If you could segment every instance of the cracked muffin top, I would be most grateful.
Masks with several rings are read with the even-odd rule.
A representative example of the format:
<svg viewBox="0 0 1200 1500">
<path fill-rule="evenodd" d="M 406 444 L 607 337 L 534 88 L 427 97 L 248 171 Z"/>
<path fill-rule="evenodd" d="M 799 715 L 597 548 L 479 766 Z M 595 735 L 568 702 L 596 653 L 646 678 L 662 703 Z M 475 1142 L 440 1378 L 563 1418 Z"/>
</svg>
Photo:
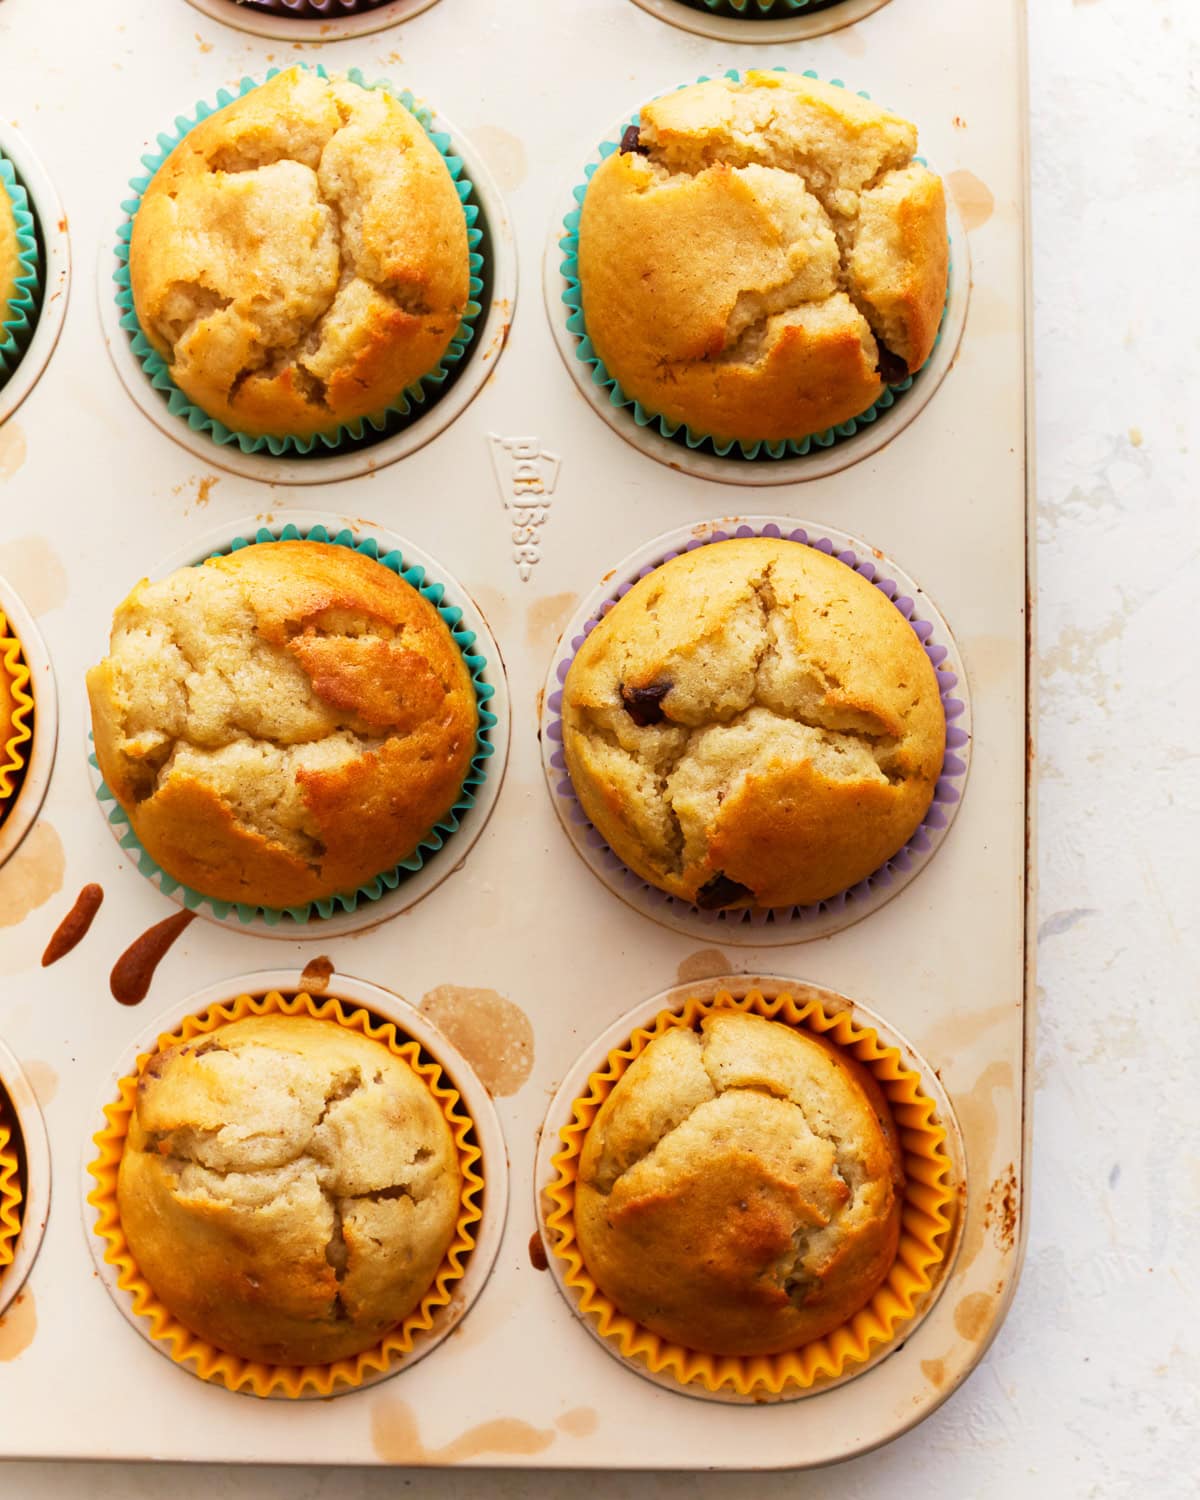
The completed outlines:
<svg viewBox="0 0 1200 1500">
<path fill-rule="evenodd" d="M 244 1358 L 280 1364 L 323 1363 L 361 1353 L 403 1320 L 427 1292 L 452 1240 L 460 1202 L 461 1178 L 456 1148 L 445 1115 L 419 1076 L 384 1044 L 329 1020 L 269 1014 L 237 1021 L 153 1055 L 140 1077 L 118 1176 L 118 1208 L 131 1255 L 161 1301 L 195 1334 Z"/>
<path fill-rule="evenodd" d="M 622 861 L 654 886 L 706 909 L 805 906 L 844 891 L 880 867 L 910 839 L 928 810 L 944 757 L 945 723 L 936 674 L 913 629 L 886 596 L 844 563 L 799 541 L 750 537 L 713 543 L 669 560 L 637 583 L 589 633 L 570 667 L 563 694 L 564 751 L 572 785 L 588 817 Z"/>
<path fill-rule="evenodd" d="M 108 657 L 87 675 L 98 767 L 148 853 L 167 873 L 208 897 L 274 908 L 291 907 L 353 889 L 408 857 L 457 800 L 475 748 L 477 705 L 469 668 L 435 606 L 381 562 L 333 543 L 294 540 L 252 545 L 136 587 L 115 613 Z"/>
<path fill-rule="evenodd" d="M 750 71 L 741 82 L 723 78 L 684 88 L 648 104 L 620 147 L 597 168 L 585 195 L 579 228 L 579 277 L 586 330 L 597 354 L 628 395 L 652 414 L 723 440 L 782 441 L 825 430 L 868 409 L 884 389 L 920 369 L 932 350 L 945 298 L 949 263 L 942 180 L 914 159 L 916 127 L 853 93 L 794 74 Z"/>
<path fill-rule="evenodd" d="M 440 362 L 461 320 L 469 295 L 469 255 L 464 211 L 446 164 L 414 115 L 387 92 L 293 67 L 201 121 L 177 145 L 151 180 L 133 219 L 129 266 L 138 323 L 183 392 L 212 418 L 249 435 L 309 437 L 381 411 Z"/>
<path fill-rule="evenodd" d="M 620 1310 L 663 1337 L 701 1351 L 727 1355 L 764 1355 L 795 1348 L 840 1326 L 870 1300 L 896 1259 L 904 1180 L 897 1134 L 885 1101 L 870 1073 L 842 1050 L 804 1031 L 735 1010 L 706 1016 L 698 1032 L 676 1026 L 651 1042 L 617 1083 L 591 1125 L 584 1144 L 576 1193 L 575 1226 L 581 1255 L 591 1276 Z"/>
</svg>

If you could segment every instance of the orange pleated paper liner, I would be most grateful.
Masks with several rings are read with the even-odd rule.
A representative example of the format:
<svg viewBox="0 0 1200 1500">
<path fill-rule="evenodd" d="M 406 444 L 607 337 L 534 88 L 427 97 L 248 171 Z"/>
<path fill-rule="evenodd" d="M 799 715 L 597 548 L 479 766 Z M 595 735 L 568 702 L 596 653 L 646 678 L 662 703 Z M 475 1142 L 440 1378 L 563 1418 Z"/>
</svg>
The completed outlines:
<svg viewBox="0 0 1200 1500">
<path fill-rule="evenodd" d="M 16 1243 L 21 1227 L 21 1206 L 23 1198 L 17 1149 L 7 1101 L 0 1087 L 0 1277 L 14 1259 Z"/>
<path fill-rule="evenodd" d="M 922 1091 L 919 1075 L 905 1066 L 898 1050 L 843 1012 L 830 1012 L 814 997 L 796 998 L 785 992 L 769 999 L 757 990 L 738 998 L 723 990 L 710 1000 L 689 999 L 680 1012 L 663 1011 L 650 1026 L 636 1030 L 626 1045 L 609 1052 L 605 1067 L 589 1076 L 586 1092 L 575 1103 L 570 1122 L 560 1130 L 561 1148 L 552 1159 L 558 1175 L 545 1194 L 552 1207 L 545 1219 L 554 1254 L 566 1265 L 565 1282 L 577 1295 L 580 1309 L 625 1358 L 642 1363 L 653 1374 L 667 1373 L 683 1384 L 698 1383 L 714 1394 L 724 1388 L 742 1396 L 806 1389 L 838 1378 L 892 1339 L 933 1285 L 934 1272 L 944 1257 L 954 1220 L 954 1193 L 945 1130 L 937 1120 L 934 1102 Z M 696 1028 L 703 1016 L 733 1007 L 829 1037 L 871 1071 L 885 1095 L 899 1135 L 906 1179 L 898 1253 L 888 1276 L 869 1302 L 850 1320 L 822 1338 L 778 1355 L 745 1357 L 711 1355 L 665 1340 L 621 1312 L 590 1277 L 577 1245 L 574 1223 L 575 1187 L 584 1139 L 602 1104 L 625 1071 L 651 1041 L 672 1027 Z"/>
<path fill-rule="evenodd" d="M 9 801 L 14 797 L 26 764 L 32 733 L 34 703 L 30 688 L 30 671 L 24 659 L 21 644 L 12 633 L 6 615 L 0 609 L 0 821 L 4 816 Z"/>
<path fill-rule="evenodd" d="M 118 1171 L 136 1095 L 137 1081 L 153 1053 L 139 1054 L 134 1075 L 121 1079 L 119 1100 L 104 1107 L 108 1125 L 93 1137 L 100 1153 L 87 1169 L 98 1183 L 86 1200 L 99 1211 L 94 1232 L 108 1243 L 103 1260 L 118 1269 L 117 1287 L 132 1296 L 134 1312 L 148 1320 L 149 1337 L 166 1345 L 172 1359 L 207 1380 L 259 1396 L 332 1395 L 336 1390 L 358 1386 L 371 1375 L 386 1372 L 395 1360 L 411 1352 L 416 1335 L 432 1328 L 439 1310 L 450 1302 L 454 1284 L 464 1275 L 466 1260 L 475 1244 L 474 1227 L 481 1218 L 482 1153 L 470 1138 L 473 1122 L 437 1063 L 424 1056 L 418 1042 L 401 1040 L 393 1023 L 378 1020 L 362 1007 L 349 1008 L 336 998 L 317 1000 L 303 992 L 288 997 L 274 991 L 262 997 L 241 996 L 185 1019 L 176 1031 L 159 1036 L 156 1051 L 246 1017 L 275 1013 L 331 1020 L 385 1044 L 423 1079 L 441 1106 L 457 1146 L 463 1186 L 455 1236 L 433 1282 L 417 1307 L 376 1345 L 356 1356 L 321 1365 L 283 1366 L 248 1360 L 223 1350 L 192 1333 L 161 1303 L 133 1260 L 122 1231 L 116 1195 Z"/>
</svg>

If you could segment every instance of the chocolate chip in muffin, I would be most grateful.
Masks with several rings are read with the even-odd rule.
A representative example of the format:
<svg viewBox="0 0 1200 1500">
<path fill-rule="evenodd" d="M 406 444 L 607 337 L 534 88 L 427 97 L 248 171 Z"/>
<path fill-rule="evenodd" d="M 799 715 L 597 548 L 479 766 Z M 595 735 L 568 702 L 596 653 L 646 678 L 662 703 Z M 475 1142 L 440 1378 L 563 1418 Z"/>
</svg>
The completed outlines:
<svg viewBox="0 0 1200 1500">
<path fill-rule="evenodd" d="M 672 683 L 666 682 L 640 687 L 621 685 L 620 690 L 621 699 L 627 713 L 640 728 L 663 722 L 662 701 L 671 689 Z"/>
<path fill-rule="evenodd" d="M 633 153 L 649 156 L 649 148 L 642 145 L 640 139 L 640 131 L 638 125 L 630 125 L 625 131 L 622 137 L 619 150 L 621 155 Z"/>
<path fill-rule="evenodd" d="M 718 873 L 696 892 L 695 903 L 701 910 L 718 910 L 729 907 L 748 897 L 753 898 L 754 893 L 747 887 L 722 873 Z"/>
<path fill-rule="evenodd" d="M 887 386 L 901 383 L 908 378 L 910 372 L 907 362 L 891 350 L 876 336 L 878 355 L 876 371 Z"/>
</svg>

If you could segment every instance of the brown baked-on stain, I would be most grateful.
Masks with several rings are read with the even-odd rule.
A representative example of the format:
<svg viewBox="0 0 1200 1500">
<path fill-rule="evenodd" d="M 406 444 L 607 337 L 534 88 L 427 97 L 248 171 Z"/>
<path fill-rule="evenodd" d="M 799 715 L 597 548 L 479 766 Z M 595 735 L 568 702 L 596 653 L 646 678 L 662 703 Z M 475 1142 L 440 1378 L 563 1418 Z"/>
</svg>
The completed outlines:
<svg viewBox="0 0 1200 1500">
<path fill-rule="evenodd" d="M 22 1060 L 21 1066 L 24 1074 L 37 1099 L 39 1106 L 44 1110 L 57 1094 L 59 1079 L 57 1072 L 49 1063 L 41 1060 Z"/>
<path fill-rule="evenodd" d="M 52 825 L 39 819 L 11 858 L 0 870 L 0 928 L 16 926 L 53 897 L 62 887 L 65 871 L 65 856 L 60 837 Z"/>
<path fill-rule="evenodd" d="M 487 1090 L 493 1097 L 506 1097 L 517 1093 L 529 1077 L 534 1061 L 534 1032 L 527 1016 L 516 1004 L 494 990 L 442 984 L 426 993 L 418 1007 L 469 1061 Z"/>
<path fill-rule="evenodd" d="M 428 1448 L 422 1443 L 415 1414 L 409 1403 L 394 1397 L 385 1397 L 376 1401 L 371 1414 L 371 1437 L 376 1456 L 385 1463 L 440 1466 L 460 1463 L 485 1454 L 529 1456 L 543 1452 L 556 1440 L 554 1430 L 539 1429 L 524 1421 L 513 1418 L 499 1418 L 477 1424 L 440 1448 Z"/>
<path fill-rule="evenodd" d="M 578 593 L 567 591 L 535 600 L 529 604 L 526 614 L 526 643 L 533 648 L 548 648 L 556 642 L 579 598 Z"/>
<path fill-rule="evenodd" d="M 123 1005 L 137 1005 L 147 996 L 156 968 L 174 942 L 194 919 L 195 912 L 183 911 L 154 925 L 136 939 L 117 961 L 110 975 L 110 990 L 114 998 Z"/>
<path fill-rule="evenodd" d="M 723 951 L 713 948 L 706 948 L 689 955 L 679 962 L 677 973 L 678 984 L 686 984 L 730 973 L 734 967 Z"/>
<path fill-rule="evenodd" d="M 0 574 L 8 578 L 19 580 L 22 600 L 31 614 L 37 617 L 65 604 L 68 594 L 68 577 L 60 557 L 45 535 L 31 534 L 0 544 Z"/>
<path fill-rule="evenodd" d="M 922 1372 L 934 1387 L 938 1390 L 944 1384 L 946 1376 L 944 1359 L 922 1360 L 921 1367 Z"/>
<path fill-rule="evenodd" d="M 10 420 L 0 430 L 0 480 L 6 481 L 14 477 L 24 463 L 27 455 L 27 445 L 23 429 L 18 422 Z"/>
<path fill-rule="evenodd" d="M 534 1268 L 539 1271 L 546 1271 L 549 1264 L 546 1249 L 539 1230 L 535 1228 L 530 1237 L 528 1244 L 529 1259 Z"/>
<path fill-rule="evenodd" d="M 975 1292 L 967 1295 L 958 1302 L 954 1314 L 955 1328 L 961 1337 L 971 1342 L 977 1341 L 989 1326 L 997 1299 L 994 1294 Z"/>
<path fill-rule="evenodd" d="M 334 972 L 334 964 L 326 955 L 319 955 L 308 961 L 301 973 L 301 987 L 310 993 L 320 993 L 325 990 Z"/>
<path fill-rule="evenodd" d="M 946 180 L 967 231 L 978 229 L 990 219 L 994 210 L 995 202 L 992 192 L 982 180 L 968 170 L 960 169 L 948 174 Z"/>
<path fill-rule="evenodd" d="M 585 1437 L 595 1433 L 599 1420 L 596 1410 L 586 1407 L 577 1407 L 560 1414 L 555 1420 L 555 1425 L 562 1431 L 573 1437 Z"/>
<path fill-rule="evenodd" d="M 1010 1163 L 1005 1170 L 991 1185 L 985 1203 L 983 1219 L 985 1228 L 991 1228 L 996 1246 L 1003 1252 L 1011 1251 L 1015 1241 L 1018 1218 L 1018 1191 L 1014 1165 Z"/>
<path fill-rule="evenodd" d="M 62 920 L 51 937 L 42 955 L 41 966 L 48 967 L 73 950 L 86 935 L 104 898 L 104 891 L 98 883 L 88 883 L 81 889 L 71 909 Z"/>
<path fill-rule="evenodd" d="M 32 1343 L 37 1327 L 36 1309 L 32 1290 L 26 1287 L 14 1300 L 0 1321 L 0 1362 L 9 1362 L 19 1357 Z"/>
<path fill-rule="evenodd" d="M 999 1114 L 995 1096 L 997 1091 L 1011 1092 L 1013 1081 L 1012 1063 L 998 1060 L 987 1067 L 969 1092 L 955 1097 L 954 1102 L 965 1143 L 968 1158 L 988 1169 L 999 1131 Z M 958 1263 L 959 1274 L 968 1269 L 982 1247 L 987 1230 L 986 1216 L 977 1201 L 968 1217 Z"/>
</svg>

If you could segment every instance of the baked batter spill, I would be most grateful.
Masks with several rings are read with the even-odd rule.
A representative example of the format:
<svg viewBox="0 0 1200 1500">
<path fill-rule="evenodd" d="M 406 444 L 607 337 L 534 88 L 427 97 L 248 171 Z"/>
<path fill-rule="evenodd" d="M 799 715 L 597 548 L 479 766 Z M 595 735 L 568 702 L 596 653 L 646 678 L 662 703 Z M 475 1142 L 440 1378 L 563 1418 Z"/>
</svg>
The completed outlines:
<svg viewBox="0 0 1200 1500">
<path fill-rule="evenodd" d="M 178 937 L 194 919 L 195 912 L 183 911 L 154 925 L 145 932 L 123 953 L 114 966 L 110 978 L 110 989 L 113 996 L 119 1003 L 130 1006 L 138 1004 L 147 996 L 157 966 Z"/>
<path fill-rule="evenodd" d="M 56 962 L 75 948 L 86 935 L 104 898 L 104 893 L 100 884 L 90 883 L 82 888 L 72 908 L 56 929 L 42 955 L 41 965 L 46 968 Z"/>
</svg>

